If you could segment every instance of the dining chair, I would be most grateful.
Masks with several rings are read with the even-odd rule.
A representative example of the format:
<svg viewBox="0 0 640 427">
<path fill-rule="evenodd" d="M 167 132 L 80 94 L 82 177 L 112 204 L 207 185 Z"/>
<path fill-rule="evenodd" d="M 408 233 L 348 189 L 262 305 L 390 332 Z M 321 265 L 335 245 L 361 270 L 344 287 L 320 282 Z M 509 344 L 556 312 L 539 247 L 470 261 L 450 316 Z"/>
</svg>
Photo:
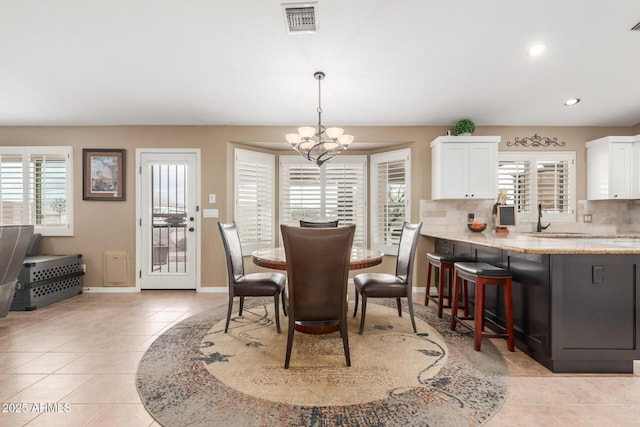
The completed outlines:
<svg viewBox="0 0 640 427">
<path fill-rule="evenodd" d="M 32 239 L 34 225 L 8 225 L 6 226 L 0 226 L 0 318 L 5 317 L 8 313 L 14 298 L 17 280 L 23 265 L 24 259 Z"/>
<path fill-rule="evenodd" d="M 287 315 L 285 290 L 286 278 L 284 274 L 276 272 L 262 272 L 245 274 L 244 267 L 244 262 L 238 229 L 235 221 L 230 223 L 217 222 L 221 234 L 225 250 L 228 276 L 228 290 L 229 296 L 225 330 L 226 334 L 230 323 L 233 301 L 235 297 L 239 297 L 239 316 L 243 315 L 244 297 L 274 296 L 274 313 L 277 332 L 281 332 L 279 316 L 279 299 L 281 295 L 284 315 Z"/>
<path fill-rule="evenodd" d="M 322 222 L 314 222 L 310 221 L 300 220 L 300 227 L 311 228 L 320 228 L 337 227 L 338 225 L 338 220 Z"/>
<path fill-rule="evenodd" d="M 379 273 L 364 273 L 354 276 L 355 294 L 355 306 L 353 316 L 356 316 L 360 295 L 362 299 L 362 307 L 359 334 L 363 333 L 368 298 L 395 298 L 399 317 L 402 317 L 401 298 L 407 298 L 409 312 L 414 333 L 417 333 L 414 317 L 412 297 L 412 280 L 415 254 L 422 224 L 411 224 L 405 221 L 401 233 L 397 256 L 395 274 Z"/>
<path fill-rule="evenodd" d="M 281 225 L 281 229 L 287 263 L 288 285 L 288 335 L 284 368 L 289 369 L 295 328 L 303 332 L 305 326 L 320 328 L 333 326 L 332 332 L 338 329 L 341 334 L 347 367 L 351 365 L 348 339 L 347 316 L 347 287 L 351 252 L 355 231 L 355 225 L 332 228 L 306 228 Z"/>
</svg>

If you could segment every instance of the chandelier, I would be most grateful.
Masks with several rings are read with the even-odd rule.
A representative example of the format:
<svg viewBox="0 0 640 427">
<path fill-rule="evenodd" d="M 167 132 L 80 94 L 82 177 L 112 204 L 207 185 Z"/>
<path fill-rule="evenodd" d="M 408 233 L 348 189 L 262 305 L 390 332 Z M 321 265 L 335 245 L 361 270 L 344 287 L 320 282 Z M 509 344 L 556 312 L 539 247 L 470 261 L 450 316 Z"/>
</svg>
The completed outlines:
<svg viewBox="0 0 640 427">
<path fill-rule="evenodd" d="M 314 77 L 318 82 L 318 123 L 317 127 L 298 127 L 298 133 L 286 134 L 286 139 L 292 146 L 295 150 L 308 160 L 314 162 L 319 166 L 331 159 L 342 151 L 346 150 L 355 138 L 351 135 L 345 135 L 343 129 L 335 127 L 326 128 L 322 124 L 321 117 L 322 113 L 321 102 L 321 81 L 325 76 L 324 72 L 318 71 L 314 73 Z"/>
</svg>

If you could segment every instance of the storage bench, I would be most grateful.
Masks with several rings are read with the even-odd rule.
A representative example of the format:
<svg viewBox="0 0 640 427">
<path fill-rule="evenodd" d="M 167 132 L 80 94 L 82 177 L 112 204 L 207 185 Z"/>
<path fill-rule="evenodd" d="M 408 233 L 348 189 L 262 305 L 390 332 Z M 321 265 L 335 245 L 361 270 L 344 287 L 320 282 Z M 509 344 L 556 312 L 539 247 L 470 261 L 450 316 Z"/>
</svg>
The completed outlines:
<svg viewBox="0 0 640 427">
<path fill-rule="evenodd" d="M 15 293 L 10 310 L 15 311 L 29 311 L 82 293 L 82 277 L 85 273 L 81 254 L 73 255 L 53 255 L 31 256 L 26 257 L 19 275 Z"/>
</svg>

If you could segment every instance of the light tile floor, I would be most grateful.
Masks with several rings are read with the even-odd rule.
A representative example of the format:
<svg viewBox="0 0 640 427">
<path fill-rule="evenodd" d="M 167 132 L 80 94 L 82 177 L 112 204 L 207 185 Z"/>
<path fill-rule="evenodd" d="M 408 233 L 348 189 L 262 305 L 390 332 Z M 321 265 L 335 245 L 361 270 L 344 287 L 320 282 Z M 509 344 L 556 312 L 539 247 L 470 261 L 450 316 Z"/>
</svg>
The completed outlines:
<svg viewBox="0 0 640 427">
<path fill-rule="evenodd" d="M 85 294 L 30 312 L 12 312 L 0 321 L 0 426 L 158 426 L 141 404 L 135 385 L 135 374 L 138 363 L 145 351 L 158 335 L 176 323 L 196 313 L 227 302 L 226 295 L 176 291 L 147 291 L 137 294 Z M 509 395 L 501 409 L 486 425 L 491 427 L 514 426 L 622 426 L 640 425 L 640 375 L 585 375 L 553 374 L 521 352 L 508 353 L 504 340 L 496 339 L 494 343 L 501 349 L 509 365 L 510 375 Z"/>
</svg>

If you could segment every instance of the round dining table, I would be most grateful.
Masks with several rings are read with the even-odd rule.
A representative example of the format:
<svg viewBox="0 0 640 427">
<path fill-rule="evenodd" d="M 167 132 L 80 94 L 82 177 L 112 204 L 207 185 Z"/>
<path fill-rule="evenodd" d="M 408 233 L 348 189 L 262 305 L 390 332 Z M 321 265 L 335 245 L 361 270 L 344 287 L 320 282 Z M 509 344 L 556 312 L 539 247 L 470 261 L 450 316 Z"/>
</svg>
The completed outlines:
<svg viewBox="0 0 640 427">
<path fill-rule="evenodd" d="M 257 250 L 252 253 L 252 259 L 254 264 L 262 267 L 279 270 L 287 270 L 284 247 L 276 247 Z M 374 266 L 382 263 L 384 253 L 378 250 L 370 249 L 359 247 L 353 247 L 351 255 L 350 270 L 362 269 Z M 335 325 L 309 325 L 302 322 L 296 322 L 296 330 L 310 334 L 323 334 L 335 332 L 339 328 Z"/>
<path fill-rule="evenodd" d="M 252 252 L 252 259 L 253 263 L 259 266 L 272 269 L 283 270 L 287 269 L 286 264 L 285 251 L 283 247 L 261 249 Z M 383 254 L 380 250 L 369 249 L 361 247 L 353 247 L 351 255 L 350 270 L 362 269 L 374 266 L 382 263 L 383 258 Z"/>
</svg>

